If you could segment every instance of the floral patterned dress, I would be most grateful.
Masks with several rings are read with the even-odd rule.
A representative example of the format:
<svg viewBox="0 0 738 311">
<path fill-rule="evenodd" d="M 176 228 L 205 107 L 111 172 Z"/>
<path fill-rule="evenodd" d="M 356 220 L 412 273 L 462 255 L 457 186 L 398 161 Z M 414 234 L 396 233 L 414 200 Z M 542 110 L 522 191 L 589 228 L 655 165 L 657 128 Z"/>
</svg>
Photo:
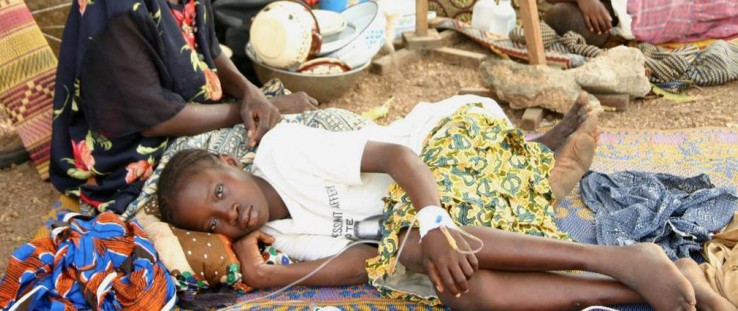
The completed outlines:
<svg viewBox="0 0 738 311">
<path fill-rule="evenodd" d="M 458 226 L 480 226 L 494 228 L 504 231 L 563 240 L 571 240 L 567 234 L 559 230 L 554 221 L 553 196 L 548 179 L 554 164 L 553 152 L 542 144 L 527 142 L 521 130 L 510 128 L 506 120 L 488 116 L 470 111 L 475 103 L 461 108 L 453 114 L 441 120 L 426 138 L 420 156 L 433 173 L 439 190 L 441 206 L 447 209 L 451 218 Z M 388 188 L 389 194 L 385 201 L 384 223 L 377 257 L 368 260 L 366 266 L 370 283 L 388 298 L 404 299 L 431 305 L 441 304 L 427 277 L 395 265 L 401 242 L 398 236 L 401 230 L 411 226 L 416 214 L 408 195 L 398 184 L 394 183 Z"/>
<path fill-rule="evenodd" d="M 173 117 L 189 102 L 207 103 L 220 100 L 221 89 L 213 61 L 221 52 L 214 33 L 212 12 L 209 0 L 184 0 L 178 5 L 171 5 L 165 0 L 78 0 L 73 3 L 66 25 L 59 57 L 54 103 L 52 142 L 51 181 L 56 188 L 66 194 L 76 197 L 99 212 L 108 210 L 121 213 L 131 200 L 135 199 L 170 141 L 170 137 L 143 137 L 140 132 Z"/>
</svg>

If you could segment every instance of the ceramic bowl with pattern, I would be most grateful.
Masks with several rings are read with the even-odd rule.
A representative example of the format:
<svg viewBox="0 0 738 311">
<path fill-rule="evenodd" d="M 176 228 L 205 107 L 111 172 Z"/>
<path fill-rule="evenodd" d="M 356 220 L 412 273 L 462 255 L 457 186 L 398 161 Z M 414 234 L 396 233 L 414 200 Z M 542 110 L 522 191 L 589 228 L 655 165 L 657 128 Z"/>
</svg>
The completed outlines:
<svg viewBox="0 0 738 311">
<path fill-rule="evenodd" d="M 300 64 L 316 55 L 320 50 L 321 42 L 320 29 L 317 21 L 311 10 L 302 3 L 290 1 L 275 1 L 264 7 L 255 17 L 250 28 L 250 38 L 255 54 L 266 64 L 274 67 L 286 69 L 294 69 Z"/>
<path fill-rule="evenodd" d="M 351 70 L 351 68 L 340 60 L 331 58 L 316 58 L 305 62 L 298 67 L 297 71 L 298 73 L 318 75 L 325 74 L 336 74 L 346 72 Z"/>
<path fill-rule="evenodd" d="M 342 31 L 346 26 L 346 21 L 344 17 L 339 13 L 331 11 L 325 10 L 311 10 L 315 16 L 320 28 L 320 33 L 324 41 L 331 37 L 336 35 Z"/>
<path fill-rule="evenodd" d="M 385 27 L 387 22 L 384 16 L 381 12 L 377 3 L 373 1 L 365 1 L 352 6 L 341 12 L 347 22 L 356 29 L 357 33 L 348 44 L 332 53 L 326 55 L 326 57 L 339 59 L 345 63 L 351 68 L 356 68 L 370 61 L 374 55 L 376 55 L 384 44 L 385 40 Z"/>
<path fill-rule="evenodd" d="M 356 29 L 356 25 L 349 21 L 348 20 L 342 30 L 334 34 L 327 36 L 323 36 L 322 44 L 321 45 L 321 49 L 318 56 L 324 56 L 335 52 L 344 47 L 349 43 L 356 38 L 358 34 L 358 30 Z"/>
</svg>

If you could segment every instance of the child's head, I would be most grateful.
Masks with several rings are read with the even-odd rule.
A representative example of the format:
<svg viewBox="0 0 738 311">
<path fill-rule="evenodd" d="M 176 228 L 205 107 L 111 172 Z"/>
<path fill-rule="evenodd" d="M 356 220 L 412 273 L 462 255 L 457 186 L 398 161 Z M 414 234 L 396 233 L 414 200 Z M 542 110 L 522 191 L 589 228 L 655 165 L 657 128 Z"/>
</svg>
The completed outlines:
<svg viewBox="0 0 738 311">
<path fill-rule="evenodd" d="M 269 214 L 268 205 L 264 196 L 254 177 L 240 168 L 240 163 L 230 156 L 218 155 L 199 149 L 192 149 L 179 152 L 172 157 L 159 178 L 157 191 L 162 220 L 184 229 L 224 234 L 230 238 L 237 239 L 261 227 L 268 220 Z"/>
</svg>

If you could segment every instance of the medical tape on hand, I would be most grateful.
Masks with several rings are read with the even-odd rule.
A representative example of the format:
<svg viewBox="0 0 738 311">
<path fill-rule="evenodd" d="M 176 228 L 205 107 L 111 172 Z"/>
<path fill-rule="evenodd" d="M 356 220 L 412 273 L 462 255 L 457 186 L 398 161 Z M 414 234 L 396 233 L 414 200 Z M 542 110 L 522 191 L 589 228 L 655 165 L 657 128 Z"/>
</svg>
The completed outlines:
<svg viewBox="0 0 738 311">
<path fill-rule="evenodd" d="M 416 217 L 419 227 L 420 241 L 431 230 L 438 229 L 442 232 L 451 247 L 456 251 L 463 254 L 473 254 L 479 252 L 482 248 L 484 244 L 482 240 L 460 229 L 457 226 L 450 217 L 447 211 L 439 206 L 427 206 L 416 213 Z M 449 231 L 454 230 L 462 235 L 478 242 L 480 246 L 478 248 L 470 250 L 464 250 L 460 249 L 456 241 Z"/>
<path fill-rule="evenodd" d="M 417 212 L 416 217 L 418 222 L 420 238 L 421 239 L 431 230 L 443 227 L 458 230 L 458 228 L 451 218 L 446 210 L 439 206 L 427 206 L 421 209 Z"/>
</svg>

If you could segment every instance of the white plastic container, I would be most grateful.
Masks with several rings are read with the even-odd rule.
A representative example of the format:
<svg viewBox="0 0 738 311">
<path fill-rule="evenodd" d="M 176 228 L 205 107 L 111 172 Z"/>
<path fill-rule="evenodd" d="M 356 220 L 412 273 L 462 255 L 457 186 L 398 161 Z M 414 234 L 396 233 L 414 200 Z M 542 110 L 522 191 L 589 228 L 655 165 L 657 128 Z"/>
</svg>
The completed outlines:
<svg viewBox="0 0 738 311">
<path fill-rule="evenodd" d="M 480 0 L 475 3 L 472 12 L 472 19 L 471 21 L 472 27 L 482 31 L 489 32 L 491 23 L 494 17 L 494 13 L 496 10 L 497 5 L 495 0 Z"/>
<path fill-rule="evenodd" d="M 499 0 L 498 4 L 493 12 L 491 20 L 489 24 L 488 31 L 497 34 L 508 37 L 510 32 L 515 28 L 516 24 L 516 13 L 513 7 L 512 8 L 511 0 Z"/>
<path fill-rule="evenodd" d="M 472 27 L 473 27 L 482 31 L 489 32 L 507 37 L 514 28 L 516 24 L 516 13 L 511 4 L 511 0 L 478 0 L 473 8 L 472 15 Z"/>
</svg>

